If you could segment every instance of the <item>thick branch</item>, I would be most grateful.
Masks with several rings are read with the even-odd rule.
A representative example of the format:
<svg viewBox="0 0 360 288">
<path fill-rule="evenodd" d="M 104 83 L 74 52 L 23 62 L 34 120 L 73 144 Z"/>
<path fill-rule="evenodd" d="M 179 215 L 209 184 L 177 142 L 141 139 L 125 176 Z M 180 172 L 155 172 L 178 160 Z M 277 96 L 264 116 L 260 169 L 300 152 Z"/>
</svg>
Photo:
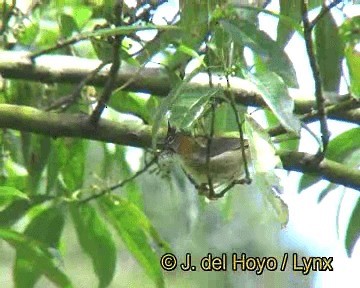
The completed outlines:
<svg viewBox="0 0 360 288">
<path fill-rule="evenodd" d="M 336 162 L 325 159 L 319 163 L 319 162 L 314 158 L 318 156 L 310 154 L 301 152 L 285 151 L 278 151 L 278 153 L 285 169 L 288 170 L 302 172 L 311 174 L 315 176 L 319 176 L 328 181 L 358 190 L 360 191 L 360 170 L 354 169 Z"/>
<path fill-rule="evenodd" d="M 51 137 L 76 137 L 137 147 L 147 148 L 151 147 L 151 127 L 149 126 L 126 121 L 121 123 L 102 119 L 101 118 L 97 126 L 91 124 L 87 115 L 69 114 L 50 112 L 44 112 L 31 107 L 5 104 L 0 104 L 0 128 L 7 128 L 47 135 Z M 324 178 L 332 182 L 356 189 L 360 191 L 360 171 L 332 161 L 324 160 L 318 164 L 313 159 L 314 155 L 299 152 L 279 151 L 280 157 L 286 170 L 298 171 L 306 173 L 310 173 Z M 161 131 L 159 136 L 160 142 L 166 136 L 166 131 Z"/>
<path fill-rule="evenodd" d="M 137 147 L 151 147 L 151 126 L 139 125 L 130 122 L 124 122 L 120 123 L 104 119 L 101 119 L 96 126 L 91 124 L 88 114 L 70 114 L 50 112 L 45 112 L 31 107 L 5 104 L 0 104 L 0 128 L 8 128 L 23 131 L 46 135 L 54 138 L 61 137 L 70 137 L 83 138 Z"/>
<path fill-rule="evenodd" d="M 82 81 L 83 79 L 100 65 L 101 61 L 93 59 L 89 59 L 62 55 L 44 55 L 36 58 L 34 66 L 28 57 L 30 53 L 24 52 L 16 52 L 2 51 L 0 54 L 0 73 L 4 78 L 8 78 L 30 80 L 46 83 L 72 83 L 76 84 Z M 120 86 L 124 84 L 136 74 L 136 79 L 127 86 L 128 90 L 142 92 L 148 92 L 157 95 L 166 95 L 170 90 L 170 81 L 164 69 L 154 68 L 143 69 L 142 73 L 137 73 L 137 67 L 122 66 L 118 73 L 115 85 Z M 109 75 L 110 65 L 106 65 L 89 83 L 89 85 L 104 86 Z"/>
<path fill-rule="evenodd" d="M 4 78 L 8 78 L 30 80 L 46 83 L 71 83 L 78 84 L 97 68 L 101 62 L 98 60 L 59 55 L 46 55 L 38 57 L 33 65 L 28 57 L 29 53 L 21 52 L 2 51 L 0 54 L 0 73 Z M 137 92 L 146 92 L 163 97 L 167 96 L 171 88 L 171 81 L 165 69 L 159 68 L 144 68 L 139 71 L 138 67 L 121 66 L 114 84 L 118 87 L 126 84 L 125 90 Z M 230 78 L 230 83 L 234 97 L 236 102 L 249 106 L 265 106 L 260 93 L 254 84 L 246 80 L 238 78 Z M 289 91 L 295 102 L 295 113 L 300 114 L 311 112 L 316 107 L 315 100 L 301 94 L 301 90 L 291 89 Z M 103 68 L 98 74 L 89 81 L 89 85 L 104 86 L 109 74 L 110 65 Z M 205 73 L 201 73 L 192 79 L 189 85 L 195 88 L 209 86 L 208 75 Z M 225 77 L 212 75 L 212 79 L 214 87 L 221 85 L 224 89 L 228 89 Z M 345 120 L 357 123 L 360 122 L 359 113 L 350 113 Z M 348 96 L 343 96 L 337 95 L 336 100 L 341 101 L 348 99 Z M 336 113 L 337 119 L 341 113 Z M 329 105 L 328 101 L 324 104 Z M 333 116 L 330 112 L 329 117 Z"/>
</svg>

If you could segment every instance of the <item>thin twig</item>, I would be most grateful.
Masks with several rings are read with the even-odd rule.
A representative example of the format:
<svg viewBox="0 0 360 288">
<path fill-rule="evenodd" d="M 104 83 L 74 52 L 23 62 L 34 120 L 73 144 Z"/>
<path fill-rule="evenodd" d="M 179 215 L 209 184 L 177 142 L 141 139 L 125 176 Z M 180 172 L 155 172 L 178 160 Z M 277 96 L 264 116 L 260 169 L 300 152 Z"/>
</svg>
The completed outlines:
<svg viewBox="0 0 360 288">
<path fill-rule="evenodd" d="M 307 53 L 309 58 L 310 64 L 314 79 L 315 83 L 315 93 L 317 108 L 319 115 L 321 135 L 323 147 L 322 152 L 325 152 L 329 141 L 330 135 L 327 122 L 327 118 L 325 110 L 325 99 L 322 90 L 322 81 L 318 64 L 316 60 L 312 37 L 312 25 L 308 17 L 308 9 L 307 0 L 302 0 L 302 17 L 304 28 L 304 35 Z M 323 157 L 323 153 L 321 156 L 319 153 L 319 156 Z"/>
<path fill-rule="evenodd" d="M 210 128 L 210 132 L 207 136 L 207 148 L 206 159 L 207 173 L 207 177 L 209 188 L 209 199 L 213 198 L 215 194 L 214 190 L 213 183 L 211 176 L 210 160 L 211 150 L 212 140 L 214 136 L 215 116 L 215 104 L 213 99 L 210 99 L 211 103 L 211 109 Z M 206 58 L 207 72 L 209 79 L 209 84 L 210 88 L 213 88 L 212 76 L 210 68 L 209 50 L 208 43 L 207 44 L 208 39 L 207 38 L 205 45 L 206 43 L 206 50 L 205 54 L 208 56 Z"/>
<path fill-rule="evenodd" d="M 326 5 L 322 6 L 322 8 L 319 14 L 311 21 L 309 29 L 310 27 L 311 31 L 317 23 L 318 23 L 320 19 L 326 15 L 331 9 L 340 3 L 344 1 L 342 0 L 335 0 L 327 6 Z"/>
<path fill-rule="evenodd" d="M 120 57 L 119 53 L 123 36 L 117 34 L 114 38 L 113 49 L 113 63 L 110 69 L 109 73 L 109 77 L 106 83 L 102 94 L 98 102 L 98 103 L 90 117 L 90 122 L 96 125 L 100 118 L 102 113 L 106 106 L 106 104 L 110 98 L 112 92 L 115 86 L 116 79 L 118 71 L 120 67 Z M 121 0 L 117 0 L 114 6 L 115 23 L 116 27 L 121 27 L 122 23 L 123 1 Z"/>
<path fill-rule="evenodd" d="M 85 40 L 89 39 L 93 37 L 100 37 L 121 36 L 128 35 L 134 33 L 138 31 L 149 30 L 156 30 L 160 31 L 167 30 L 179 30 L 179 27 L 164 25 L 150 25 L 146 26 L 134 26 L 124 27 L 108 28 L 89 32 L 85 32 L 81 34 L 78 34 L 70 38 L 60 41 L 55 45 L 32 53 L 29 57 L 33 63 L 34 59 L 40 56 L 54 51 L 76 43 Z"/>
<path fill-rule="evenodd" d="M 158 32 L 154 38 L 150 41 L 146 43 L 143 44 L 141 48 L 137 51 L 131 54 L 130 56 L 133 57 L 137 56 L 145 51 L 150 44 L 156 42 L 154 41 L 159 41 L 160 37 L 165 31 L 166 30 L 158 30 Z M 175 21 L 180 14 L 180 12 L 179 10 L 169 22 L 167 22 L 167 25 L 172 25 L 176 22 Z M 133 37 L 134 36 L 130 37 L 133 38 Z M 150 56 L 149 58 L 151 58 Z"/>
<path fill-rule="evenodd" d="M 214 195 L 213 194 L 213 199 L 216 199 L 224 197 L 224 196 L 230 189 L 234 187 L 237 183 L 236 181 L 232 181 L 231 183 L 218 193 Z"/>
<path fill-rule="evenodd" d="M 79 200 L 79 204 L 83 204 L 90 201 L 98 198 L 104 196 L 104 195 L 124 186 L 125 185 L 132 181 L 148 170 L 158 159 L 158 158 L 159 157 L 155 156 L 149 162 L 145 164 L 145 166 L 130 177 L 124 180 L 119 183 L 105 189 L 98 193 L 91 196 L 80 201 Z"/>
<path fill-rule="evenodd" d="M 360 100 L 359 100 L 355 98 L 351 98 L 341 102 L 326 106 L 325 109 L 326 114 L 331 114 L 340 113 L 341 111 L 345 112 L 350 111 L 356 109 L 360 107 Z M 287 133 L 286 129 L 280 124 L 267 130 L 267 131 L 271 137 L 272 137 Z M 308 113 L 304 114 L 300 117 L 301 122 L 307 122 L 305 123 L 311 122 L 311 120 L 317 117 L 319 117 L 319 111 L 315 110 Z"/>
<path fill-rule="evenodd" d="M 244 164 L 245 175 L 246 183 L 251 183 L 251 179 L 247 161 L 245 148 L 246 150 L 245 144 L 244 133 L 242 127 L 241 121 L 239 117 L 234 98 L 231 88 L 228 75 L 226 75 L 227 87 L 230 94 L 230 104 L 232 108 L 235 115 L 240 137 L 240 144 L 243 162 Z M 246 149 L 250 149 L 249 147 Z"/>
<path fill-rule="evenodd" d="M 55 101 L 44 110 L 46 111 L 50 111 L 58 108 L 64 105 L 68 105 L 66 106 L 69 107 L 69 105 L 73 103 L 79 98 L 81 91 L 86 84 L 93 79 L 102 68 L 107 64 L 109 64 L 105 62 L 101 62 L 100 65 L 89 74 L 78 84 L 70 95 L 64 96 L 60 98 Z"/>
</svg>

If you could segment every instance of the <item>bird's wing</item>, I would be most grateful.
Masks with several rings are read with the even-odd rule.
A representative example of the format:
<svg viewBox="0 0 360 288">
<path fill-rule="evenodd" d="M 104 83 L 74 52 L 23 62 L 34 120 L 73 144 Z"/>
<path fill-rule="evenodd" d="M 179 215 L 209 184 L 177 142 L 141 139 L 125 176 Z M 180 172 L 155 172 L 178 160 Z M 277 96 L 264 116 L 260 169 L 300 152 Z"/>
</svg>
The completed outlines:
<svg viewBox="0 0 360 288">
<path fill-rule="evenodd" d="M 240 149 L 241 145 L 240 144 L 240 139 L 238 138 L 213 138 L 211 142 L 210 157 L 214 157 L 228 151 Z M 204 148 L 208 147 L 207 146 L 207 141 L 205 137 L 202 141 L 201 146 Z M 207 149 L 202 149 L 201 153 L 203 153 L 202 157 L 206 157 L 207 151 Z M 248 146 L 247 141 L 245 141 L 245 148 Z"/>
</svg>

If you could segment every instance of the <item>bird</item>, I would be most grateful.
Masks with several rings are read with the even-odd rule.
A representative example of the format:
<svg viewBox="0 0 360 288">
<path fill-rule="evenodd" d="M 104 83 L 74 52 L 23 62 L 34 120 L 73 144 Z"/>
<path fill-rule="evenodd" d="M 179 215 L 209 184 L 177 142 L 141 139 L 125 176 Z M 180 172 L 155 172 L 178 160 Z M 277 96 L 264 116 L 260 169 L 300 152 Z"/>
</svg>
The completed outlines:
<svg viewBox="0 0 360 288">
<path fill-rule="evenodd" d="M 242 184 L 249 181 L 246 177 L 240 139 L 235 137 L 213 137 L 210 142 L 210 149 L 208 149 L 209 137 L 203 136 L 194 136 L 184 132 L 178 131 L 173 127 L 168 126 L 168 131 L 165 148 L 175 154 L 180 161 L 180 163 L 185 173 L 201 194 L 205 194 L 209 198 L 217 198 L 214 189 L 224 185 L 232 187 L 236 183 Z M 244 139 L 244 147 L 247 163 L 250 163 L 250 152 L 248 139 Z M 209 155 L 209 162 L 207 162 L 207 155 Z M 224 195 L 221 191 L 218 195 Z M 210 177 L 211 186 L 209 182 Z"/>
</svg>

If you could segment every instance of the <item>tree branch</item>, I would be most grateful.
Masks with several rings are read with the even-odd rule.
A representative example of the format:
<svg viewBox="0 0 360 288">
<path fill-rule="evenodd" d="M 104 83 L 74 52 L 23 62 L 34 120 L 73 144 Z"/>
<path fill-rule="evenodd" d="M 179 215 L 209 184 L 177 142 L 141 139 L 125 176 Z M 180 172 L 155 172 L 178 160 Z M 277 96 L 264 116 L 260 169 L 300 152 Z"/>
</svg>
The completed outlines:
<svg viewBox="0 0 360 288">
<path fill-rule="evenodd" d="M 318 113 L 319 115 L 321 135 L 323 147 L 323 152 L 326 150 L 330 137 L 327 121 L 327 116 L 325 110 L 325 100 L 322 89 L 322 81 L 319 66 L 316 59 L 314 45 L 313 46 L 312 33 L 313 27 L 308 17 L 308 5 L 307 0 L 302 0 L 302 9 L 301 9 L 304 28 L 304 37 L 308 56 L 315 83 L 315 93 Z"/>
<path fill-rule="evenodd" d="M 308 154 L 308 153 L 288 151 L 277 151 L 283 164 L 284 169 L 288 170 L 295 171 L 312 174 L 312 175 L 321 177 L 325 180 L 351 188 L 355 189 L 360 191 L 360 170 L 354 169 L 347 166 L 334 161 L 329 160 L 325 159 L 319 163 L 316 159 L 317 155 Z"/>
<path fill-rule="evenodd" d="M 343 121 L 350 118 L 354 119 L 360 116 L 360 101 L 356 98 L 352 98 L 342 101 L 340 104 L 330 105 L 324 109 L 327 115 L 332 115 L 333 120 L 334 119 Z M 309 123 L 319 118 L 319 111 L 312 111 L 305 114 L 299 119 L 305 123 Z M 270 128 L 268 131 L 269 135 L 273 137 L 287 132 L 282 125 L 278 125 L 278 126 Z"/>
<path fill-rule="evenodd" d="M 151 147 L 151 126 L 139 124 L 135 124 L 131 121 L 117 122 L 104 119 L 100 119 L 97 126 L 92 125 L 88 120 L 88 115 L 56 113 L 54 112 L 45 112 L 31 107 L 5 104 L 0 104 L 0 128 L 6 128 L 46 135 L 54 138 L 61 137 L 76 137 L 136 147 L 147 148 Z M 312 161 L 315 155 L 305 153 L 286 151 L 279 151 L 278 153 L 286 170 L 308 173 L 318 176 L 337 184 L 356 189 L 360 191 L 360 171 L 339 163 L 325 159 L 319 163 Z M 166 136 L 166 130 L 160 130 L 159 137 L 160 139 L 158 148 L 162 148 L 162 141 Z"/>
<path fill-rule="evenodd" d="M 100 65 L 101 61 L 97 60 L 61 55 L 46 55 L 38 57 L 33 65 L 28 57 L 30 54 L 22 52 L 2 51 L 0 54 L 0 73 L 4 78 L 30 80 L 46 83 L 71 83 L 78 84 Z M 124 90 L 136 92 L 141 92 L 150 93 L 162 97 L 167 96 L 172 87 L 170 79 L 165 69 L 159 68 L 143 68 L 139 71 L 138 67 L 129 66 L 122 64 L 117 74 L 115 82 L 116 87 L 124 86 Z M 259 91 L 254 84 L 246 80 L 239 78 L 230 78 L 232 91 L 236 102 L 248 106 L 266 106 Z M 289 92 L 295 102 L 295 107 L 294 112 L 298 114 L 308 113 L 317 108 L 315 100 L 306 95 L 302 94 L 300 90 L 290 89 Z M 353 111 L 351 113 L 343 110 L 333 113 L 329 112 L 328 117 L 338 119 L 344 114 L 345 121 L 360 123 L 360 113 Z M 95 76 L 88 83 L 89 85 L 104 86 L 107 80 L 109 73 L 110 65 L 107 65 Z M 208 87 L 208 75 L 201 73 L 193 78 L 188 85 L 195 87 Z M 226 78 L 218 75 L 212 75 L 213 84 L 217 89 L 220 84 L 226 91 L 227 87 Z M 348 95 L 337 95 L 335 98 L 340 102 L 350 99 Z M 325 106 L 335 104 L 331 101 L 326 99 Z"/>
<path fill-rule="evenodd" d="M 123 38 L 124 37 L 120 35 L 116 35 L 113 40 L 112 49 L 112 64 L 110 69 L 108 78 L 103 90 L 102 94 L 95 108 L 90 117 L 91 124 L 97 124 L 100 118 L 102 113 L 106 106 L 106 104 L 109 100 L 114 89 L 119 68 L 121 63 L 120 58 L 120 49 Z M 114 14 L 115 20 L 113 24 L 115 24 L 117 28 L 122 26 L 123 8 L 123 0 L 117 0 L 114 5 Z"/>
<path fill-rule="evenodd" d="M 46 112 L 27 106 L 4 104 L 0 104 L 0 128 L 6 128 L 35 133 L 49 136 L 53 138 L 62 137 L 68 137 L 83 138 L 91 140 L 97 140 L 105 142 L 136 147 L 151 147 L 151 127 L 146 125 L 134 124 L 132 121 L 119 123 L 105 119 L 101 119 L 96 126 L 91 124 L 87 114 L 74 114 L 66 113 Z M 165 137 L 167 131 L 160 131 L 159 137 Z"/>
</svg>

